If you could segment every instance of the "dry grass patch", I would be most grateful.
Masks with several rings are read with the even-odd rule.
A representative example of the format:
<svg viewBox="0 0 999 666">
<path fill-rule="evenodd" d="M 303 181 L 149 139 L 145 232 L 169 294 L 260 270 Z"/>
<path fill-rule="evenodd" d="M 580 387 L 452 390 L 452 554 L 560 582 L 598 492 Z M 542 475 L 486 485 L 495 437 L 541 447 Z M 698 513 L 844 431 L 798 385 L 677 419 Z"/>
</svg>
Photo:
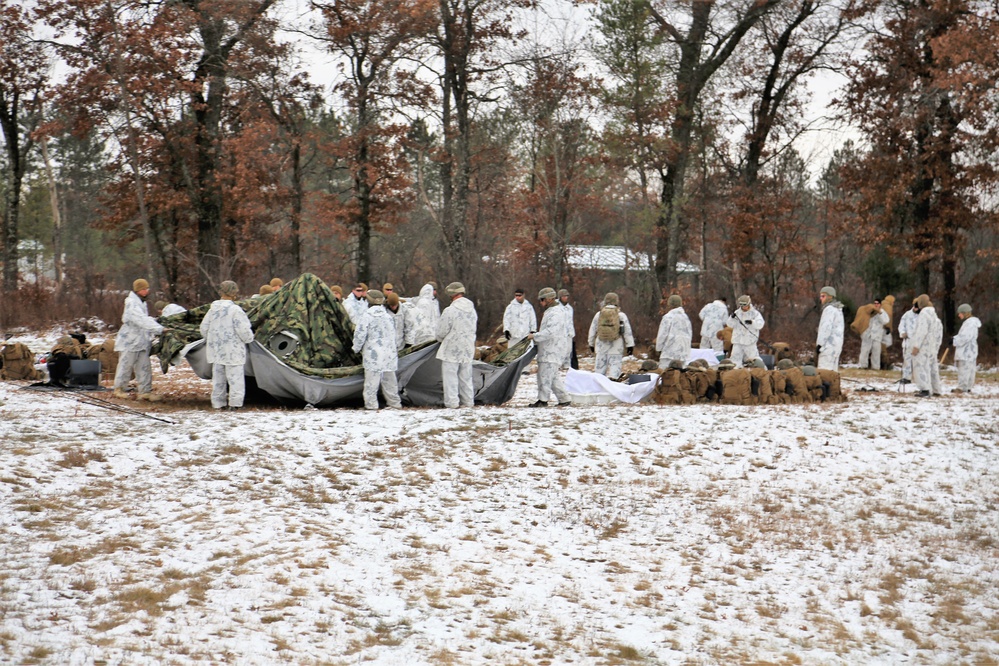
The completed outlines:
<svg viewBox="0 0 999 666">
<path fill-rule="evenodd" d="M 138 612 L 143 612 L 152 617 L 162 615 L 164 602 L 183 588 L 180 584 L 172 583 L 164 586 L 158 590 L 143 586 L 132 587 L 115 593 L 113 598 L 125 613 L 130 614 Z"/>
<path fill-rule="evenodd" d="M 63 451 L 63 458 L 57 462 L 58 467 L 67 468 L 84 467 L 91 462 L 105 462 L 106 458 L 101 452 L 90 449 L 86 450 L 80 447 L 70 446 L 59 449 Z"/>
<path fill-rule="evenodd" d="M 138 545 L 128 536 L 114 536 L 106 538 L 89 548 L 78 548 L 74 547 L 54 550 L 49 556 L 50 562 L 55 565 L 68 566 L 90 559 L 99 555 L 111 554 L 123 550 L 133 551 L 138 549 Z"/>
</svg>

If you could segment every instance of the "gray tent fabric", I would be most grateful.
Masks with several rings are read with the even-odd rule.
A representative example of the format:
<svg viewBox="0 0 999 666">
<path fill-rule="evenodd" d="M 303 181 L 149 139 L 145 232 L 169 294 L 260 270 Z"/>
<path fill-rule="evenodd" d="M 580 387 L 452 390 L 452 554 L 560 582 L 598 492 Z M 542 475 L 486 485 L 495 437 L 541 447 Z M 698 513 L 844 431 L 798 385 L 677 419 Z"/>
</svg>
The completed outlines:
<svg viewBox="0 0 999 666">
<path fill-rule="evenodd" d="M 280 402 L 326 407 L 362 401 L 364 374 L 360 356 L 351 351 L 353 327 L 340 303 L 336 302 L 327 286 L 316 276 L 307 273 L 285 285 L 278 294 L 239 303 L 248 313 L 254 326 L 255 340 L 249 344 L 244 370 L 246 377 L 259 389 Z M 441 365 L 435 355 L 441 343 L 434 341 L 406 348 L 400 353 L 397 377 L 403 403 L 414 406 L 436 406 L 444 404 Z M 513 398 L 523 368 L 536 356 L 536 349 L 530 340 L 526 339 L 488 362 L 473 362 L 473 379 L 476 404 L 501 404 Z M 198 377 L 210 379 L 213 371 L 206 360 L 199 324 L 209 306 L 205 305 L 162 320 L 171 333 L 161 336 L 158 352 L 164 370 L 185 356 Z"/>
<path fill-rule="evenodd" d="M 255 378 L 256 386 L 281 402 L 299 402 L 318 407 L 329 407 L 348 402 L 361 400 L 364 380 L 363 368 L 359 366 L 357 374 L 333 379 L 327 379 L 304 374 L 288 366 L 257 340 L 248 345 L 248 355 L 244 370 L 246 376 Z M 404 386 L 427 359 L 433 357 L 439 345 L 435 342 L 400 357 L 397 374 L 400 387 Z M 181 353 L 201 379 L 211 379 L 212 367 L 207 363 L 203 339 L 188 345 Z"/>
<path fill-rule="evenodd" d="M 532 343 L 530 348 L 520 356 L 502 367 L 475 360 L 472 365 L 472 376 L 475 404 L 501 405 L 513 397 L 523 370 L 537 354 L 537 348 Z M 403 404 L 413 406 L 443 406 L 443 387 L 440 361 L 434 357 L 425 360 L 406 383 L 402 391 Z M 400 378 L 400 386 L 404 385 Z"/>
</svg>

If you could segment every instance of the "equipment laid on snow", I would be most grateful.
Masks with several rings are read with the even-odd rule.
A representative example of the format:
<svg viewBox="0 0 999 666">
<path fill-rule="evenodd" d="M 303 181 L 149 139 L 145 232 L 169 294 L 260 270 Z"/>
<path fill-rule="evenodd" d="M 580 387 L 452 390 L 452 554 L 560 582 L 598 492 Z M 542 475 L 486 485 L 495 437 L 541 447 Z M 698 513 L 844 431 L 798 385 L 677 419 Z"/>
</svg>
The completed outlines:
<svg viewBox="0 0 999 666">
<path fill-rule="evenodd" d="M 250 320 L 256 338 L 249 344 L 245 370 L 248 386 L 256 386 L 281 403 L 330 406 L 360 402 L 365 378 L 361 356 L 352 351 L 354 327 L 343 306 L 319 277 L 306 273 L 287 283 L 278 291 L 264 298 L 238 301 Z M 206 358 L 199 326 L 211 304 L 158 320 L 167 328 L 153 348 L 164 371 L 184 357 L 201 379 L 210 379 L 213 371 Z M 420 406 L 443 405 L 443 389 L 439 362 L 435 356 L 440 343 L 432 341 L 404 349 L 400 352 L 397 376 L 402 399 L 405 404 Z M 526 339 L 488 363 L 472 362 L 476 404 L 500 404 L 512 398 L 522 369 L 537 354 L 533 343 Z"/>
<path fill-rule="evenodd" d="M 130 415 L 143 417 L 176 426 L 176 422 L 169 419 L 157 416 L 129 407 L 105 400 L 96 396 L 87 388 L 72 388 L 54 385 L 47 383 L 40 383 L 23 387 L 24 389 L 73 399 L 80 403 Z M 100 391 L 106 390 L 97 388 Z"/>
</svg>

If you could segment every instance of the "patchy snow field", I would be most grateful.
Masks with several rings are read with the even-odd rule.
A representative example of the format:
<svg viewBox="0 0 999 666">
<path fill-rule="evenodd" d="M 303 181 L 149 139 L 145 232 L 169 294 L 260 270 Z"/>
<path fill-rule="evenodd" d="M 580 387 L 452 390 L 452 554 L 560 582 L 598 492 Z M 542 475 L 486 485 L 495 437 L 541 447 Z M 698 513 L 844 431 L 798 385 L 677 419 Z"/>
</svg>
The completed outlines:
<svg viewBox="0 0 999 666">
<path fill-rule="evenodd" d="M 175 425 L 78 403 L 71 396 L 20 390 L 23 383 L 0 383 L 0 662 L 58 664 L 733 664 L 999 664 L 999 388 L 995 371 L 980 376 L 976 394 L 923 399 L 895 391 L 896 373 L 847 372 L 848 378 L 870 377 L 878 392 L 851 391 L 846 404 L 795 406 L 599 406 L 526 410 L 537 390 L 533 374 L 523 377 L 516 398 L 505 407 L 387 411 L 250 409 L 225 414 L 209 409 L 210 385 L 183 366 L 153 380 L 167 398 L 162 404 L 125 403 L 175 421 Z M 954 386 L 953 373 L 945 373 L 945 391 Z"/>
</svg>

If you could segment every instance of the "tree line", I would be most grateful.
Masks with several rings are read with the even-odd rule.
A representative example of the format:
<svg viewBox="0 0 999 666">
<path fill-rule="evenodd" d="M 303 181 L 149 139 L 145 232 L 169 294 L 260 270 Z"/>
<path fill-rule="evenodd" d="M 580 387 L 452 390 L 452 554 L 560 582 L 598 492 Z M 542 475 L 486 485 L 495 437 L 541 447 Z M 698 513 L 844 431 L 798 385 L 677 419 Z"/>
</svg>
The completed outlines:
<svg viewBox="0 0 999 666">
<path fill-rule="evenodd" d="M 610 283 L 651 320 L 661 298 L 679 292 L 691 303 L 749 292 L 768 314 L 768 324 L 805 337 L 817 314 L 815 295 L 827 283 L 857 301 L 894 292 L 900 299 L 925 292 L 939 299 L 946 328 L 954 331 L 956 304 L 970 300 L 996 335 L 994 285 L 999 284 L 997 208 L 999 10 L 990 2 L 909 0 L 592 0 L 576 7 L 577 21 L 556 25 L 553 16 L 571 6 L 532 0 L 228 0 L 151 3 L 128 0 L 0 0 L 0 128 L 2 132 L 2 280 L 6 295 L 27 285 L 22 240 L 38 241 L 52 266 L 50 281 L 63 293 L 126 285 L 141 273 L 169 300 L 196 304 L 212 300 L 221 281 L 232 278 L 249 290 L 272 277 L 312 272 L 330 282 L 391 281 L 414 295 L 426 280 L 460 280 L 498 313 L 514 287 L 566 286 L 590 305 Z M 810 81 L 832 72 L 846 81 L 824 114 L 854 135 L 822 165 L 802 149 L 815 121 L 809 110 Z M 646 255 L 654 268 L 606 276 L 574 265 L 572 246 L 619 244 Z M 14 319 L 17 299 L 4 298 L 0 317 Z"/>
</svg>

